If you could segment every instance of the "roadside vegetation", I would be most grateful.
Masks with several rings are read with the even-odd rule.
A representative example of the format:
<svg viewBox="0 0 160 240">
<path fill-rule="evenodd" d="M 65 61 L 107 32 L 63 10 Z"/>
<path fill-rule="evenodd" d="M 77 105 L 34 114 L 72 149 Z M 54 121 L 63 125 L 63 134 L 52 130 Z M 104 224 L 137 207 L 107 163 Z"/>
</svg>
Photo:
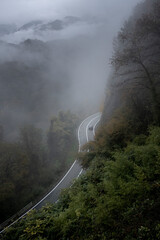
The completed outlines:
<svg viewBox="0 0 160 240">
<path fill-rule="evenodd" d="M 106 100 L 102 117 L 101 124 L 98 130 L 94 141 L 85 145 L 79 156 L 79 160 L 86 171 L 78 180 L 76 180 L 71 188 L 64 190 L 57 204 L 47 205 L 38 211 L 33 211 L 29 213 L 27 217 L 6 231 L 3 236 L 3 240 L 14 240 L 18 239 L 25 240 L 30 239 L 34 240 L 38 239 L 45 240 L 98 240 L 160 240 L 160 64 L 160 1 L 154 0 L 146 0 L 137 6 L 133 15 L 123 26 L 114 42 L 114 51 L 112 59 L 112 73 L 108 81 L 107 88 Z"/>
<path fill-rule="evenodd" d="M 75 157 L 78 148 L 77 146 L 76 131 L 77 121 L 77 117 L 69 112 L 60 112 L 58 116 L 52 118 L 49 130 L 45 137 L 42 130 L 30 125 L 25 126 L 20 129 L 19 141 L 10 143 L 2 140 L 0 142 L 0 213 L 1 211 L 0 222 L 5 220 L 29 203 L 33 204 L 55 184 L 62 176 L 71 164 Z"/>
<path fill-rule="evenodd" d="M 97 152 L 89 165 L 89 169 L 86 174 L 76 181 L 73 187 L 64 191 L 58 203 L 54 205 L 47 205 L 37 212 L 32 210 L 24 220 L 7 230 L 4 239 L 58 239 L 82 239 L 86 240 L 91 239 L 136 239 L 151 240 L 160 239 L 160 197 L 159 193 L 160 189 L 160 127 L 151 127 L 148 135 L 141 135 L 134 138 L 132 142 L 128 144 L 125 148 L 110 152 L 110 149 L 104 149 L 103 156 Z"/>
</svg>

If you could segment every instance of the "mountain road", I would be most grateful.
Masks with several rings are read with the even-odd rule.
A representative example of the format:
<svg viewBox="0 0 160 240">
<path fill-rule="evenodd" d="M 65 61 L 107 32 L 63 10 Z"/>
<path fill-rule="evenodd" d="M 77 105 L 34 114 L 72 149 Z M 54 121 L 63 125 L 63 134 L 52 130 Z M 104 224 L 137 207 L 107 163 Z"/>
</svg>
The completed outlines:
<svg viewBox="0 0 160 240">
<path fill-rule="evenodd" d="M 60 181 L 50 192 L 35 205 L 15 221 L 5 228 L 0 232 L 1 233 L 14 224 L 22 218 L 33 209 L 39 209 L 47 203 L 53 203 L 58 201 L 60 193 L 61 193 L 62 189 L 64 189 L 71 186 L 76 178 L 77 178 L 82 174 L 83 170 L 81 166 L 78 161 L 79 160 L 75 160 L 74 162 L 63 178 Z M 78 137 L 79 147 L 78 151 L 80 152 L 81 151 L 81 147 L 88 142 L 94 140 L 95 133 L 95 129 L 101 117 L 101 113 L 96 113 L 86 118 L 80 125 L 78 129 Z"/>
</svg>

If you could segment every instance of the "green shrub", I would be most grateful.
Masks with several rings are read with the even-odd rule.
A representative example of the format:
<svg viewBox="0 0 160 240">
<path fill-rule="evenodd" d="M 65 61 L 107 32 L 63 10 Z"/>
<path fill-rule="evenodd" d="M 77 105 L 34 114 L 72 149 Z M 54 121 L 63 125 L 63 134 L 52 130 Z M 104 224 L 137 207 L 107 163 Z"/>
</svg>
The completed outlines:
<svg viewBox="0 0 160 240">
<path fill-rule="evenodd" d="M 154 136 L 160 129 L 153 126 L 148 137 L 143 135 L 137 137 L 123 149 L 113 151 L 110 158 L 105 158 L 99 155 L 94 156 L 86 173 L 77 180 L 70 189 L 64 191 L 58 203 L 54 205 L 47 206 L 36 212 L 33 212 L 22 221 L 6 232 L 3 239 L 48 239 L 65 240 L 67 239 L 86 240 L 90 239 L 95 240 L 99 239 L 110 240 L 112 239 L 117 240 L 151 240 L 160 239 L 159 229 L 160 223 L 160 157 L 160 148 L 158 138 Z"/>
</svg>

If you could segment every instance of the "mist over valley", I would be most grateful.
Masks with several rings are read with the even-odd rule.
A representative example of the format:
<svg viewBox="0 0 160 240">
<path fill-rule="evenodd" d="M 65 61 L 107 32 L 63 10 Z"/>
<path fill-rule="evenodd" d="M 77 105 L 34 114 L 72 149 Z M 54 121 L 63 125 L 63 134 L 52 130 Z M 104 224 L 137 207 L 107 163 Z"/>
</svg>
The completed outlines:
<svg viewBox="0 0 160 240">
<path fill-rule="evenodd" d="M 50 11 L 47 18 L 46 9 L 41 9 L 41 3 L 39 6 L 39 16 L 31 14 L 31 16 L 27 15 L 27 5 L 25 9 L 15 1 L 14 7 L 18 6 L 16 10 L 24 13 L 24 18 L 20 18 L 15 17 L 14 13 L 10 11 L 10 19 L 15 20 L 14 24 L 10 24 L 6 16 L 1 15 L 0 34 L 0 91 L 1 99 L 0 122 L 4 130 L 4 136 L 13 139 L 16 135 L 17 129 L 25 124 L 33 123 L 42 128 L 46 129 L 52 116 L 62 110 L 70 110 L 79 113 L 85 113 L 97 111 L 104 100 L 104 90 L 106 83 L 107 76 L 110 68 L 109 61 L 112 49 L 112 39 L 116 32 L 120 23 L 118 22 L 124 20 L 128 13 L 124 10 L 124 15 L 118 14 L 117 19 L 110 15 L 108 6 L 103 3 L 96 9 L 97 5 L 96 1 L 87 3 L 87 8 L 84 12 L 84 3 L 70 4 L 71 8 L 63 12 L 66 3 L 64 3 L 64 8 L 55 3 L 52 8 L 56 7 L 62 11 L 58 16 L 55 12 L 55 17 L 53 17 Z M 2 2 L 2 9 L 7 6 L 7 2 Z M 113 3 L 115 15 L 118 7 Z M 104 14 L 104 7 L 108 15 Z M 109 25 L 112 24 L 112 31 Z"/>
<path fill-rule="evenodd" d="M 160 240 L 160 106 L 160 0 L 28 0 L 0 0 L 0 7 L 0 236 L 6 240 L 49 239 L 62 240 L 67 239 L 82 240 L 128 240 L 132 239 L 151 240 Z"/>
</svg>

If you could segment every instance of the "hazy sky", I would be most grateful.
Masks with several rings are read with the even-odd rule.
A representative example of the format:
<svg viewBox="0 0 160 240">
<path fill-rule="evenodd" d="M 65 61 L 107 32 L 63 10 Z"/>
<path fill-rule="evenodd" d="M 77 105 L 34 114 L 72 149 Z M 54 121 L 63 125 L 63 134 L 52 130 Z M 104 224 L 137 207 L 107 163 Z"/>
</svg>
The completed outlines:
<svg viewBox="0 0 160 240">
<path fill-rule="evenodd" d="M 8 23 L 15 22 L 21 24 L 30 20 L 37 19 L 49 19 L 47 18 L 53 19 L 64 16 L 69 15 L 76 15 L 83 16 L 87 15 L 105 18 L 116 18 L 121 21 L 130 15 L 132 7 L 141 0 L 0 0 L 0 23 Z"/>
<path fill-rule="evenodd" d="M 14 32 L 8 35 L 3 36 L 2 40 L 12 43 L 19 43 L 29 39 L 38 39 L 45 42 L 57 39 L 63 39 L 58 48 L 53 47 L 53 54 L 51 51 L 51 60 L 47 62 L 48 70 L 44 75 L 47 81 L 53 81 L 58 79 L 63 80 L 63 72 L 68 80 L 69 84 L 67 89 L 64 88 L 63 94 L 57 98 L 61 100 L 61 109 L 71 109 L 88 113 L 98 111 L 99 107 L 103 100 L 105 93 L 107 79 L 110 73 L 110 58 L 112 54 L 112 42 L 123 23 L 131 14 L 133 7 L 142 0 L 0 0 L 0 24 L 9 23 L 15 23 L 19 26 L 33 20 L 53 20 L 67 16 L 77 16 L 84 20 L 72 25 L 72 24 L 59 31 L 35 31 L 34 28 Z M 7 44 L 5 48 L 1 42 L 0 51 L 0 62 L 11 61 L 24 62 L 26 66 L 32 65 L 32 62 L 39 63 L 39 61 L 46 64 L 44 56 L 40 56 L 30 52 L 25 51 L 23 54 L 11 45 L 9 49 Z M 21 123 L 25 122 L 28 114 L 27 110 L 21 114 L 10 107 L 6 115 L 10 111 L 16 127 L 16 122 Z M 54 97 L 53 92 L 55 93 L 54 89 L 50 88 L 46 95 L 46 105 L 49 110 L 47 117 L 53 114 Z M 99 21 L 86 21 L 86 17 L 97 19 Z M 66 55 L 69 49 L 69 57 Z M 57 96 L 61 93 L 57 92 Z M 59 67 L 53 67 L 54 65 Z"/>
<path fill-rule="evenodd" d="M 83 92 L 85 100 L 85 96 L 88 100 L 90 91 L 90 98 L 94 98 L 89 102 L 97 101 L 94 95 L 102 95 L 108 74 L 109 74 L 109 61 L 112 51 L 112 42 L 113 38 L 122 25 L 125 19 L 129 17 L 134 7 L 140 0 L 0 0 L 0 23 L 14 23 L 21 25 L 32 20 L 54 20 L 57 18 L 62 18 L 69 15 L 82 17 L 96 17 L 100 24 L 88 24 L 83 22 L 78 25 L 70 27 L 60 31 L 50 33 L 49 31 L 37 36 L 35 32 L 31 30 L 31 32 L 27 31 L 19 31 L 2 39 L 10 42 L 17 43 L 29 38 L 33 39 L 50 40 L 60 38 L 71 38 L 83 34 L 91 36 L 91 50 L 87 50 L 82 59 L 78 57 L 77 61 L 71 64 L 70 69 L 70 78 L 73 79 L 72 94 L 75 93 L 75 102 L 81 102 Z M 94 33 L 92 37 L 92 32 Z M 84 91 L 85 88 L 86 94 Z"/>
</svg>

